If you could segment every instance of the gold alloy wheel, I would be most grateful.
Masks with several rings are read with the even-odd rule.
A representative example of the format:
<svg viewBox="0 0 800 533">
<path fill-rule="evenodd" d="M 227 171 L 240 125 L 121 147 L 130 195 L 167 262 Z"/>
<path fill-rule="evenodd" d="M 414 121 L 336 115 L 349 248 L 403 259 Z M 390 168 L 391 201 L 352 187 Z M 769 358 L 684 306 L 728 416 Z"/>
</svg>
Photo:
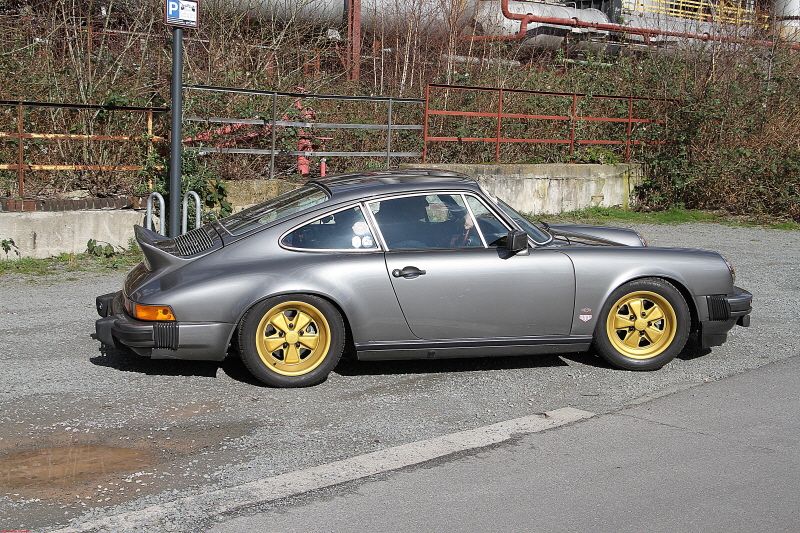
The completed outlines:
<svg viewBox="0 0 800 533">
<path fill-rule="evenodd" d="M 281 303 L 267 311 L 261 319 L 256 330 L 256 347 L 261 360 L 271 371 L 288 376 L 297 376 L 307 374 L 320 365 L 329 353 L 331 338 L 330 328 L 327 320 L 317 308 L 310 304 L 299 301 L 291 301 Z"/>
<path fill-rule="evenodd" d="M 608 338 L 616 350 L 626 357 L 639 360 L 650 359 L 657 356 L 669 347 L 676 335 L 677 323 L 676 314 L 671 304 L 659 294 L 647 291 L 637 291 L 625 295 L 613 305 L 607 319 L 606 329 Z"/>
</svg>

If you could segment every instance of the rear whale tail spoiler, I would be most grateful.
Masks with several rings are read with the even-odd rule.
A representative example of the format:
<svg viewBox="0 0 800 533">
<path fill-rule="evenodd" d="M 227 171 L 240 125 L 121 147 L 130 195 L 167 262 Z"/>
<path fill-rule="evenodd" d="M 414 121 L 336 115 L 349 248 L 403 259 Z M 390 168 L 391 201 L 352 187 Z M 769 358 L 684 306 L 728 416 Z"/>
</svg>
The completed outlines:
<svg viewBox="0 0 800 533">
<path fill-rule="evenodd" d="M 145 261 L 150 271 L 154 271 L 173 268 L 186 262 L 186 260 L 179 257 L 172 252 L 176 251 L 174 239 L 170 239 L 154 231 L 150 230 L 138 225 L 134 225 L 134 231 L 136 240 L 145 257 Z"/>
</svg>

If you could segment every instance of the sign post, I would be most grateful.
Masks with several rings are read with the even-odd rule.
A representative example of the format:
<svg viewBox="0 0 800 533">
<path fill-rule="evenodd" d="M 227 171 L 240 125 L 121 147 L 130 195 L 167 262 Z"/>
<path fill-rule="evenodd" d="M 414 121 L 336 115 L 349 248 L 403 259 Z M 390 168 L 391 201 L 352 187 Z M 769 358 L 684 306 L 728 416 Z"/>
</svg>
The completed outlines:
<svg viewBox="0 0 800 533">
<path fill-rule="evenodd" d="M 173 27 L 172 79 L 171 84 L 171 134 L 169 192 L 170 199 L 169 206 L 169 227 L 167 235 L 172 238 L 179 236 L 181 200 L 181 166 L 182 144 L 182 88 L 183 52 L 182 48 L 183 28 L 198 28 L 198 0 L 165 0 L 165 24 Z"/>
</svg>

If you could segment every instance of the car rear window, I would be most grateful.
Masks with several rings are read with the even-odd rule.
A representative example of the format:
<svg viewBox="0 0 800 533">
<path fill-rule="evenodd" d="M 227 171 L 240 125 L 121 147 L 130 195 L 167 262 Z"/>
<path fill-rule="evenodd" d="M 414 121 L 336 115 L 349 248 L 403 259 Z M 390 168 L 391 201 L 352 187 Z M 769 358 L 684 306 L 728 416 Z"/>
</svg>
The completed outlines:
<svg viewBox="0 0 800 533">
<path fill-rule="evenodd" d="M 298 189 L 283 194 L 265 202 L 256 205 L 224 219 L 220 221 L 223 227 L 233 235 L 239 235 L 281 219 L 327 201 L 329 197 L 325 190 L 315 185 L 306 185 Z"/>
<path fill-rule="evenodd" d="M 359 206 L 358 206 L 327 215 L 302 226 L 285 235 L 281 242 L 285 246 L 298 249 L 357 250 L 367 250 L 376 249 L 377 245 Z"/>
</svg>

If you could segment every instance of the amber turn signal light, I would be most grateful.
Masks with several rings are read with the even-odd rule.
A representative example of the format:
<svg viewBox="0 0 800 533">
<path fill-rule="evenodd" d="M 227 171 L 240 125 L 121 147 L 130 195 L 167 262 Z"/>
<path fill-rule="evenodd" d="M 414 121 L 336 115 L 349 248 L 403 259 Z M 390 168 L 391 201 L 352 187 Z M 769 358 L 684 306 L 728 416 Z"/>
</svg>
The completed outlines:
<svg viewBox="0 0 800 533">
<path fill-rule="evenodd" d="M 137 304 L 134 304 L 134 318 L 141 320 L 158 321 L 174 321 L 176 320 L 169 306 L 153 306 Z"/>
<path fill-rule="evenodd" d="M 168 306 L 144 305 L 136 303 L 126 298 L 125 301 L 125 308 L 132 317 L 139 320 L 154 321 L 174 321 L 176 320 L 173 314 L 172 309 Z"/>
</svg>

